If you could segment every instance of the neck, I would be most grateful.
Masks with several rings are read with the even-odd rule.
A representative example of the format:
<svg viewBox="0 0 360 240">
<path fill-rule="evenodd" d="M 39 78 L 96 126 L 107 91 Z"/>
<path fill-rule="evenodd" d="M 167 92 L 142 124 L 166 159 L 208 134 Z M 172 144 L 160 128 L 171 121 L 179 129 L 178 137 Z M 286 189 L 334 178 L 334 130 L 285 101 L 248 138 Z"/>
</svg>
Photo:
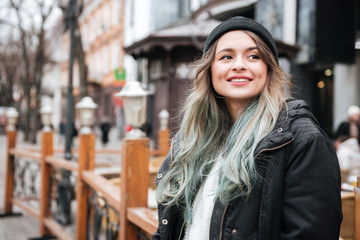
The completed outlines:
<svg viewBox="0 0 360 240">
<path fill-rule="evenodd" d="M 231 117 L 232 121 L 232 123 L 235 123 L 239 116 L 240 115 L 243 113 L 246 107 L 246 105 L 242 103 L 237 103 L 231 102 L 233 103 L 226 102 L 226 105 Z"/>
</svg>

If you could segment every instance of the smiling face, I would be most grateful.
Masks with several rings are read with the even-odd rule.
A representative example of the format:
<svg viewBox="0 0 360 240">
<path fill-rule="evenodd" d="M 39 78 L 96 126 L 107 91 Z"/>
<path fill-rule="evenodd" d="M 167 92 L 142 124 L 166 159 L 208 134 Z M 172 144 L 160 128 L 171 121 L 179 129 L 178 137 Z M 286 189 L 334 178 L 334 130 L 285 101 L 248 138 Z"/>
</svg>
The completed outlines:
<svg viewBox="0 0 360 240">
<path fill-rule="evenodd" d="M 268 68 L 265 62 L 261 58 L 258 48 L 255 42 L 245 31 L 235 30 L 224 34 L 218 41 L 216 48 L 215 57 L 211 65 L 211 79 L 215 92 L 223 97 L 226 105 L 234 121 L 238 114 L 238 112 L 251 103 L 252 100 L 261 93 L 265 86 L 267 79 Z"/>
</svg>

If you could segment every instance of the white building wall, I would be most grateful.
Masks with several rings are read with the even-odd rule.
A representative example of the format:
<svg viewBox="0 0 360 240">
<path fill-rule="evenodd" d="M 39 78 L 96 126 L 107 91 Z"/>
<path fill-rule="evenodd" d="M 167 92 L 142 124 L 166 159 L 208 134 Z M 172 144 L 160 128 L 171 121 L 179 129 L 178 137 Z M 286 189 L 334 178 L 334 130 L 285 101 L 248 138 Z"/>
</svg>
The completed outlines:
<svg viewBox="0 0 360 240">
<path fill-rule="evenodd" d="M 142 39 L 146 38 L 150 33 L 151 19 L 150 21 L 151 0 L 126 0 L 125 4 L 125 8 L 124 39 L 124 47 L 129 46 L 133 43 Z M 125 54 L 124 61 L 124 67 L 126 71 L 126 80 L 132 80 L 137 78 L 137 63 L 133 57 Z"/>
<path fill-rule="evenodd" d="M 335 64 L 334 69 L 334 116 L 333 127 L 335 131 L 342 120 L 343 122 L 347 117 L 347 108 L 351 105 L 360 105 L 360 50 L 357 50 L 356 55 L 356 62 L 353 64 Z"/>
<path fill-rule="evenodd" d="M 292 44 L 296 44 L 296 24 L 297 0 L 288 0 L 284 1 L 284 18 L 283 25 L 284 23 L 283 30 L 283 40 L 285 43 Z"/>
</svg>

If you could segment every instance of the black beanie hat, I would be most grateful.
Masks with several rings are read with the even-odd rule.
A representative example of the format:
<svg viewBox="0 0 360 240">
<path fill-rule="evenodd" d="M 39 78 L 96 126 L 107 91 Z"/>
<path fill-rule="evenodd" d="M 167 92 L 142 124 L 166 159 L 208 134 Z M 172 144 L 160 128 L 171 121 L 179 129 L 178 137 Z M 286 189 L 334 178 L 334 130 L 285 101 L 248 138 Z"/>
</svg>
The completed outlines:
<svg viewBox="0 0 360 240">
<path fill-rule="evenodd" d="M 244 17 L 240 16 L 236 16 L 225 21 L 218 25 L 209 35 L 205 43 L 203 50 L 203 56 L 207 52 L 210 47 L 214 44 L 214 42 L 227 32 L 235 30 L 247 30 L 252 32 L 259 36 L 267 45 L 270 49 L 275 57 L 276 61 L 278 61 L 278 56 L 276 46 L 274 41 L 271 35 L 268 30 L 259 23 L 251 19 Z"/>
</svg>

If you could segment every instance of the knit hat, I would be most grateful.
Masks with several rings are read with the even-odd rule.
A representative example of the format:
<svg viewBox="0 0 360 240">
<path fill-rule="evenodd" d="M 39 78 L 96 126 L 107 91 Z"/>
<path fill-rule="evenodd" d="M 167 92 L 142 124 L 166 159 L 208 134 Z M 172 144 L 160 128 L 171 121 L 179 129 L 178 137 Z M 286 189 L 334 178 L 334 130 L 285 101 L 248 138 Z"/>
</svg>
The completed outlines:
<svg viewBox="0 0 360 240">
<path fill-rule="evenodd" d="M 278 56 L 276 46 L 274 41 L 270 33 L 259 23 L 251 19 L 244 17 L 240 16 L 236 16 L 225 21 L 218 25 L 209 35 L 205 43 L 203 50 L 203 56 L 207 52 L 209 48 L 213 45 L 216 40 L 226 33 L 235 30 L 247 30 L 252 32 L 259 36 L 267 45 L 269 47 L 275 58 L 278 62 Z"/>
</svg>

